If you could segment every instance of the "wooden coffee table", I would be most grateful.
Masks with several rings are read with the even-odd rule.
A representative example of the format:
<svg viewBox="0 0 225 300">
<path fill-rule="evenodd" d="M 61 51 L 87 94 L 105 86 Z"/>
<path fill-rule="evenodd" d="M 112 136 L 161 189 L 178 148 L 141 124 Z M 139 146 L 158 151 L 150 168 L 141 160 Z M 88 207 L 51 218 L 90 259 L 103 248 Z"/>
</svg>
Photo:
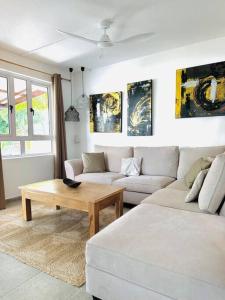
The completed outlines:
<svg viewBox="0 0 225 300">
<path fill-rule="evenodd" d="M 27 185 L 20 187 L 22 195 L 22 208 L 23 216 L 26 221 L 32 220 L 31 201 L 32 200 L 43 202 L 52 205 L 56 205 L 56 209 L 60 209 L 60 206 L 87 212 L 89 216 L 89 231 L 90 237 L 99 231 L 99 211 L 115 203 L 115 217 L 118 218 L 123 214 L 123 192 L 124 188 L 109 185 L 84 182 L 77 188 L 69 188 L 59 179 L 54 180 L 51 180 Z"/>
</svg>

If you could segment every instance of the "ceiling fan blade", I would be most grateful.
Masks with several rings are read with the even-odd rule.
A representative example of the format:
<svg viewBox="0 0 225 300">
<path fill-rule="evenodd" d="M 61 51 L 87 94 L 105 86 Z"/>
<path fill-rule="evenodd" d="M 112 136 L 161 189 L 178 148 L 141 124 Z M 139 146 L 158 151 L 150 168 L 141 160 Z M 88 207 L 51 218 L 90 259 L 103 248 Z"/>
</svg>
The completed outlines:
<svg viewBox="0 0 225 300">
<path fill-rule="evenodd" d="M 21 55 L 23 56 L 27 56 L 35 52 L 37 52 L 37 51 L 50 46 L 57 44 L 65 40 L 67 38 L 62 38 L 62 39 L 52 42 L 45 44 L 37 48 L 35 48 L 26 52 L 23 54 Z"/>
<path fill-rule="evenodd" d="M 58 32 L 65 35 L 70 37 L 79 39 L 90 43 L 95 45 L 99 42 L 88 38 L 83 37 L 69 32 L 67 32 L 57 29 L 57 33 Z"/>
<path fill-rule="evenodd" d="M 147 41 L 147 40 L 155 35 L 155 33 L 151 32 L 147 33 L 145 33 L 132 36 L 129 37 L 125 39 L 115 42 L 114 44 L 123 44 L 133 42 L 140 42 Z"/>
</svg>

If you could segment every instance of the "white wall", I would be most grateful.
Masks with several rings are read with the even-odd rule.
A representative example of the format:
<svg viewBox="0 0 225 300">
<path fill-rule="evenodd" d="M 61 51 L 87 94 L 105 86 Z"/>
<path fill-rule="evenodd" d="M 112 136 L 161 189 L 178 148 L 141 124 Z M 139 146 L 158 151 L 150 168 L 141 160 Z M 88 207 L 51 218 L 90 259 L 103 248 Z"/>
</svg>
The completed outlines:
<svg viewBox="0 0 225 300">
<path fill-rule="evenodd" d="M 6 198 L 9 199 L 20 196 L 20 192 L 18 187 L 29 183 L 36 182 L 53 178 L 53 155 L 44 156 L 29 157 L 17 158 L 13 158 L 3 159 L 3 163 L 4 181 Z"/>
<path fill-rule="evenodd" d="M 20 195 L 20 192 L 18 186 L 34 182 L 53 178 L 54 167 L 53 166 L 53 155 L 47 155 L 45 156 L 29 157 L 17 158 L 3 159 L 3 168 L 6 199 L 14 198 Z M 53 74 L 54 73 L 61 73 L 64 78 L 68 78 L 68 71 L 57 67 L 56 66 L 43 63 L 10 53 L 0 49 L 0 58 L 10 61 Z M 0 61 L 0 69 L 14 72 L 47 81 L 51 81 L 51 76 L 16 66 Z M 73 137 L 75 130 L 75 126 L 73 122 L 72 124 L 66 124 L 67 136 L 67 145 L 69 157 L 74 157 L 76 154 L 72 136 Z M 63 92 L 65 109 L 67 109 L 68 102 L 70 98 L 70 83 L 66 81 L 62 81 Z"/>
<path fill-rule="evenodd" d="M 88 112 L 83 112 L 81 127 L 81 151 L 89 150 L 93 149 L 93 144 L 112 145 L 185 145 L 191 146 L 218 145 L 225 145 L 225 116 L 204 118 L 180 119 L 175 119 L 175 83 L 176 69 L 221 61 L 225 61 L 225 38 L 221 38 L 183 47 L 145 57 L 124 62 L 86 72 L 85 76 L 86 86 L 86 93 L 91 94 L 113 91 L 123 91 L 123 131 L 121 134 L 95 133 L 90 134 L 88 123 Z M 149 137 L 127 137 L 127 103 L 126 84 L 130 82 L 141 81 L 139 80 L 153 79 L 153 136 Z M 79 76 L 76 81 L 79 82 Z"/>
</svg>

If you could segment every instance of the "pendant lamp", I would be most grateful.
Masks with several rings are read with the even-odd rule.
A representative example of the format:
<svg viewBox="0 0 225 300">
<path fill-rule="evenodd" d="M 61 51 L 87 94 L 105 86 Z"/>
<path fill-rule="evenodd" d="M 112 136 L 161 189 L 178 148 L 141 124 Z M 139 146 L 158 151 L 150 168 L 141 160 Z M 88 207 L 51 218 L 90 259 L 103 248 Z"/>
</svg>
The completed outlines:
<svg viewBox="0 0 225 300">
<path fill-rule="evenodd" d="M 84 88 L 84 75 L 85 67 L 81 67 L 82 83 L 82 94 L 78 97 L 77 101 L 79 109 L 80 108 L 84 108 L 89 103 L 89 99 L 85 93 Z"/>
<path fill-rule="evenodd" d="M 79 113 L 73 105 L 73 95 L 72 91 L 73 93 L 72 82 L 72 76 L 73 68 L 69 68 L 70 76 L 71 92 L 71 104 L 65 113 L 65 121 L 74 122 L 79 122 L 80 120 Z"/>
</svg>

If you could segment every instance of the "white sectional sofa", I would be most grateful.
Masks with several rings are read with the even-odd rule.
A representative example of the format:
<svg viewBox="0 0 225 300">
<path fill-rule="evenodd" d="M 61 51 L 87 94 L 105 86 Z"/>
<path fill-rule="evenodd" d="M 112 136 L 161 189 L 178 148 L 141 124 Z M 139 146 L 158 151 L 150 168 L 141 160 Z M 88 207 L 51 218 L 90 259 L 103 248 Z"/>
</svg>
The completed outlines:
<svg viewBox="0 0 225 300">
<path fill-rule="evenodd" d="M 145 198 L 156 191 L 165 187 L 176 180 L 179 155 L 179 148 L 174 146 L 166 147 L 117 147 L 95 146 L 95 152 L 104 152 L 105 155 L 106 167 L 107 172 L 101 173 L 82 173 L 83 169 L 82 160 L 80 159 L 70 160 L 65 162 L 66 173 L 68 178 L 75 179 L 78 181 L 87 181 L 108 184 L 113 184 L 125 187 L 127 189 L 124 193 L 124 202 L 135 204 L 139 204 Z M 121 166 L 121 158 L 140 157 L 142 158 L 142 168 L 140 176 L 127 177 L 120 174 Z"/>
<path fill-rule="evenodd" d="M 151 194 L 167 186 L 176 181 L 176 179 L 181 180 L 184 176 L 193 162 L 202 156 L 214 156 L 225 151 L 225 146 L 192 148 L 187 147 L 178 149 L 180 148 L 176 146 L 158 147 L 117 147 L 101 146 L 95 145 L 95 152 L 104 152 L 106 164 L 106 172 L 102 173 L 83 173 L 83 165 L 81 159 L 66 160 L 65 164 L 66 174 L 68 178 L 79 181 L 86 181 L 107 184 L 112 184 L 125 187 L 126 191 L 124 193 L 124 202 L 135 204 L 139 204 L 143 200 Z M 140 157 L 142 158 L 142 167 L 140 176 L 127 177 L 120 174 L 121 166 L 121 158 Z"/>
<path fill-rule="evenodd" d="M 183 179 L 192 163 L 202 156 L 215 156 L 225 151 L 225 147 L 219 147 L 191 148 L 166 147 L 150 148 L 143 147 L 120 149 L 96 147 L 96 151 L 101 151 L 105 153 L 109 172 L 109 177 L 105 174 L 92 176 L 88 174 L 77 175 L 82 172 L 82 165 L 80 161 L 66 161 L 67 175 L 78 180 L 87 180 L 87 175 L 92 181 L 105 182 L 102 178 L 115 178 L 110 183 L 122 185 L 126 188 L 125 200 L 134 203 L 141 203 L 97 234 L 87 242 L 86 253 L 86 281 L 87 292 L 95 297 L 104 300 L 166 300 L 170 299 L 189 300 L 225 300 L 225 204 L 223 200 L 214 215 L 200 210 L 198 202 L 185 203 L 184 199 L 189 191 L 184 183 Z M 136 180 L 123 177 L 119 174 L 119 162 L 126 154 L 129 158 L 132 154 L 143 157 L 142 175 Z M 221 191 L 225 197 L 225 181 Z M 140 188 L 143 183 L 143 189 Z"/>
</svg>

